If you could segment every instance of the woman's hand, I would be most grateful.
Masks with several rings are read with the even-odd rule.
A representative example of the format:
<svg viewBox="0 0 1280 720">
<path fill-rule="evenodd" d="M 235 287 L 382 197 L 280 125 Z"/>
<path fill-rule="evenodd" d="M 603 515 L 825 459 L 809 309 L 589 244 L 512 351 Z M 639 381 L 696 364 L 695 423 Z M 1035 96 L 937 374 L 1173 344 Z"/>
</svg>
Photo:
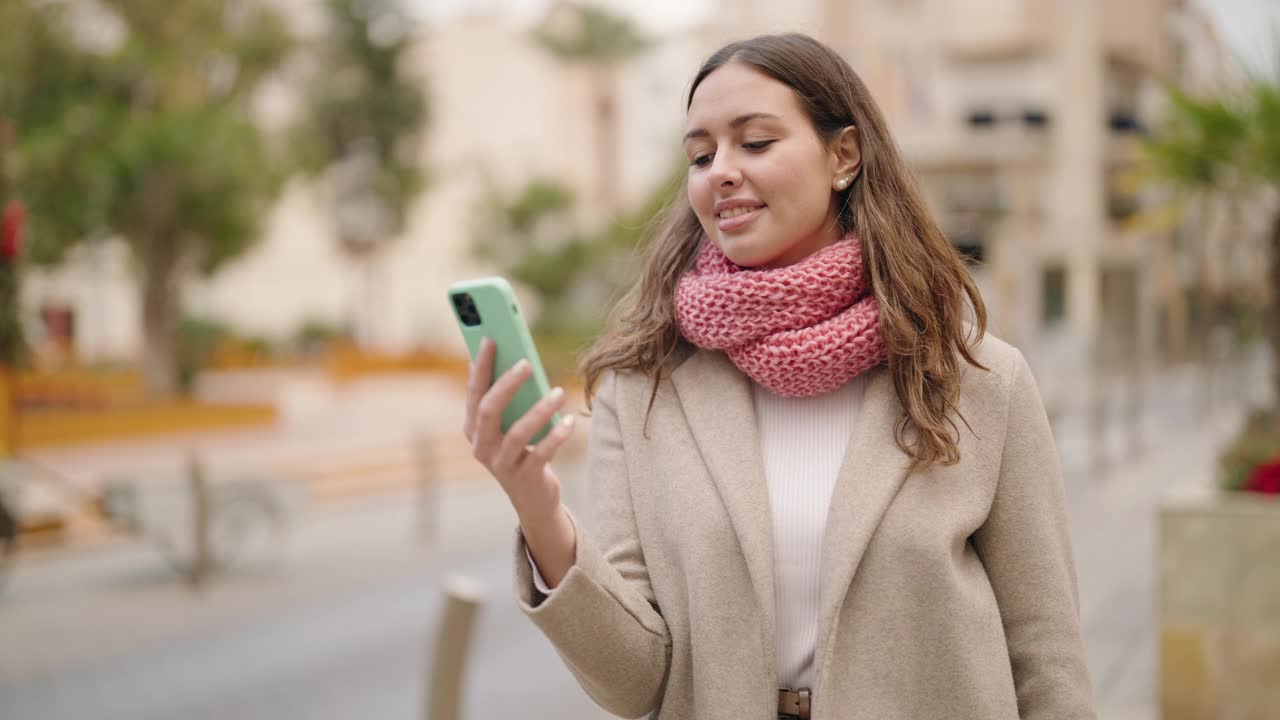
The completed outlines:
<svg viewBox="0 0 1280 720">
<path fill-rule="evenodd" d="M 535 446 L 530 444 L 531 439 L 564 404 L 564 390 L 558 387 L 536 404 L 503 435 L 500 418 L 520 387 L 532 376 L 528 361 L 521 361 L 490 385 L 496 351 L 493 341 L 485 337 L 475 361 L 470 368 L 464 433 L 472 447 L 474 456 L 502 486 L 519 517 L 526 541 L 544 579 L 553 588 L 573 564 L 576 540 L 572 525 L 561 509 L 561 482 L 549 465 L 558 450 L 571 437 L 575 418 L 569 414 Z"/>
</svg>

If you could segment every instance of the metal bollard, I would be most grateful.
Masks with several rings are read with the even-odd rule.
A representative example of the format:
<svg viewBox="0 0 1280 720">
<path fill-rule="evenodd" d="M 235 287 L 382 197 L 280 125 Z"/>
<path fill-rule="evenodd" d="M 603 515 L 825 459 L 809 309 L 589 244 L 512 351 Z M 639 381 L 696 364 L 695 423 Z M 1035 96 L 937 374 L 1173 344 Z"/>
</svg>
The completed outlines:
<svg viewBox="0 0 1280 720">
<path fill-rule="evenodd" d="M 191 570 L 188 579 L 193 589 L 199 590 L 204 587 L 213 569 L 212 550 L 210 546 L 211 502 L 206 473 L 198 453 L 193 451 L 190 456 L 189 465 L 189 477 L 192 506 L 192 521 L 191 526 L 193 534 Z"/>
<path fill-rule="evenodd" d="M 477 613 L 484 600 L 484 588 L 477 580 L 462 576 L 454 576 L 445 580 L 446 606 L 435 643 L 427 702 L 426 720 L 459 720 L 463 684 L 471 634 Z"/>
<path fill-rule="evenodd" d="M 1135 354 L 1128 368 L 1128 376 L 1126 400 L 1126 424 L 1128 431 L 1128 459 L 1133 460 L 1141 458 L 1146 451 L 1145 420 L 1145 397 L 1146 367 L 1144 361 Z"/>
<path fill-rule="evenodd" d="M 439 474 L 434 444 L 430 435 L 419 439 L 414 445 L 418 487 L 417 522 L 419 539 L 429 543 L 439 539 L 440 511 Z"/>
<path fill-rule="evenodd" d="M 1087 396 L 1087 410 L 1089 438 L 1090 468 L 1096 479 L 1102 479 L 1109 468 L 1109 459 L 1107 437 L 1108 421 L 1110 416 L 1106 392 L 1109 379 L 1104 369 L 1096 365 L 1088 381 Z"/>
</svg>

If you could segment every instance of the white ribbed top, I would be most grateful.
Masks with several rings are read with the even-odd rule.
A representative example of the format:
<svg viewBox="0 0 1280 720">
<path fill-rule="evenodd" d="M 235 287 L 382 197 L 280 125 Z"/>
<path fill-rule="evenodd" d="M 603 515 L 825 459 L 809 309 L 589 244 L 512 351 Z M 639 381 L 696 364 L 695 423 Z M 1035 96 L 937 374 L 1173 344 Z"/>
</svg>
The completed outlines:
<svg viewBox="0 0 1280 720">
<path fill-rule="evenodd" d="M 816 397 L 792 398 L 778 396 L 754 383 L 755 406 L 772 515 L 777 626 L 777 671 L 779 687 L 812 688 L 814 681 L 814 656 L 817 634 L 821 548 L 828 512 L 841 462 L 855 425 L 865 391 L 865 375 L 861 375 L 840 388 Z"/>
<path fill-rule="evenodd" d="M 776 662 L 779 687 L 812 688 L 815 678 L 814 657 L 817 635 L 821 548 L 829 507 L 841 462 L 861 408 L 865 386 L 865 373 L 832 392 L 810 398 L 789 398 L 775 395 L 753 382 L 754 401 L 772 517 L 777 635 Z M 530 556 L 535 586 L 544 594 L 555 592 L 547 587 Z"/>
</svg>

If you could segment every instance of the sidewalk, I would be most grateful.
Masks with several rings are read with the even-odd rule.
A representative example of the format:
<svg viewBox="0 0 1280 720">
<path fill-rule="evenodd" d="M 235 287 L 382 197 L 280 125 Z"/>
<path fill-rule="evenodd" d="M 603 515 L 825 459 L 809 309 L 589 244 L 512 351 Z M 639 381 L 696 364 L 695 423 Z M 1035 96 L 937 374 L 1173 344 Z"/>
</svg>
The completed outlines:
<svg viewBox="0 0 1280 720">
<path fill-rule="evenodd" d="M 5 647 L 22 651 L 0 653 L 0 686 L 18 684 L 115 657 L 140 655 L 180 638 L 207 635 L 220 627 L 230 627 L 267 615 L 327 601 L 353 589 L 419 573 L 441 559 L 461 559 L 508 541 L 516 520 L 503 493 L 493 480 L 466 478 L 444 484 L 439 497 L 437 542 L 421 539 L 418 498 L 411 493 L 391 493 L 312 511 L 299 520 L 278 556 L 259 566 L 215 576 L 205 591 L 196 594 L 166 565 L 158 552 L 144 543 L 121 538 L 93 547 L 19 560 L 0 599 L 0 636 Z"/>
<path fill-rule="evenodd" d="M 1080 405 L 1075 415 L 1061 418 L 1055 432 L 1063 462 L 1079 584 L 1083 634 L 1101 720 L 1154 720 L 1159 717 L 1158 518 L 1164 499 L 1212 488 L 1217 480 L 1219 455 L 1238 428 L 1250 403 L 1264 403 L 1271 394 L 1267 353 L 1259 351 L 1208 379 L 1194 366 L 1173 367 L 1146 375 L 1141 394 L 1142 413 L 1125 412 L 1131 398 L 1120 383 L 1110 383 L 1104 432 L 1093 431 L 1098 418 L 1089 416 Z M 1103 463 L 1095 463 L 1092 451 L 1101 442 Z M 1140 417 L 1136 427 L 1124 417 Z"/>
<path fill-rule="evenodd" d="M 169 435 L 134 441 L 41 450 L 25 454 L 32 462 L 26 474 L 34 480 L 26 485 L 22 505 L 29 514 L 57 513 L 78 522 L 69 541 L 74 545 L 103 540 L 104 532 L 89 518 L 77 517 L 78 505 L 97 495 L 104 484 L 114 478 L 172 481 L 185 477 L 192 454 L 198 455 L 212 479 L 237 473 L 278 478 L 299 485 L 310 502 L 324 503 L 412 489 L 423 475 L 423 445 L 429 446 L 431 471 L 440 478 L 472 477 L 484 474 L 461 435 L 466 389 L 453 378 L 421 374 L 391 375 L 332 385 L 305 374 L 278 382 L 269 398 L 280 408 L 278 424 L 268 428 Z M 561 454 L 569 456 L 585 448 L 586 433 L 578 432 Z M 569 408 L 580 409 L 581 398 L 569 398 Z"/>
<path fill-rule="evenodd" d="M 465 389 L 449 378 L 426 375 L 371 378 L 339 386 L 303 375 L 283 382 L 261 401 L 277 405 L 279 421 L 272 427 L 253 429 L 174 434 L 130 441 L 37 450 L 27 454 L 81 492 L 95 491 L 105 478 L 123 474 L 172 470 L 182 466 L 191 452 L 200 452 L 215 471 L 249 466 L 284 466 L 408 446 L 425 435 L 440 435 L 445 427 L 461 428 Z"/>
<path fill-rule="evenodd" d="M 397 587 L 414 587 L 395 607 L 401 621 L 425 633 L 426 607 L 420 604 L 446 567 L 481 567 L 499 604 L 510 602 L 507 581 L 510 532 L 516 520 L 499 488 L 489 478 L 460 476 L 441 487 L 439 543 L 416 542 L 419 506 L 415 494 L 401 490 L 311 508 L 283 558 L 270 568 L 218 578 L 204 595 L 194 596 L 147 545 L 122 539 L 72 552 L 48 554 L 21 562 L 0 600 L 0 634 L 6 646 L 23 652 L 0 654 L 0 716 L 6 716 L 4 697 L 62 688 L 92 667 L 96 678 L 120 661 L 142 667 L 181 648 L 199 647 L 206 639 L 290 616 L 309 617 L 318 610 L 349 619 L 347 626 L 325 630 L 330 634 L 370 632 L 368 623 L 379 622 L 386 633 L 391 619 L 357 619 L 341 607 L 357 592 L 379 592 L 388 598 L 403 594 Z M 1147 450 L 1139 457 L 1095 473 L 1086 454 L 1090 440 L 1087 423 L 1072 417 L 1058 427 L 1079 585 L 1083 633 L 1101 720 L 1154 720 L 1157 716 L 1156 515 L 1162 496 L 1211 483 L 1217 454 L 1241 414 L 1238 408 L 1222 408 L 1206 418 L 1197 417 L 1191 381 L 1169 385 L 1144 416 Z M 579 462 L 562 468 L 568 504 L 578 505 L 582 497 L 582 468 Z M 504 660 L 500 642 L 484 670 L 491 686 L 494 673 L 520 672 Z M 1105 434 L 1112 457 L 1119 457 L 1126 431 L 1114 422 Z M 513 607 L 505 607 L 499 620 L 506 633 L 521 627 Z M 532 635 L 522 639 L 519 653 L 540 653 L 547 649 Z M 295 677 L 268 694 L 308 693 Z M 103 679 L 84 692 L 130 693 Z M 533 699 L 538 684 L 527 676 L 519 686 Z M 307 650 L 270 647 L 277 659 Z M 560 688 L 574 703 L 582 699 L 575 685 Z M 336 667 L 357 661 L 335 655 L 327 661 Z M 260 714 L 263 706 L 238 717 L 295 716 Z M 275 682 L 264 664 L 260 685 Z M 348 645 L 374 641 L 351 637 Z M 541 667 L 538 672 L 560 672 L 556 667 Z"/>
<path fill-rule="evenodd" d="M 497 483 L 473 478 L 449 483 L 442 495 L 438 543 L 421 542 L 411 495 L 386 495 L 315 514 L 290 547 L 288 562 L 256 573 L 236 573 L 218 579 L 203 593 L 195 596 L 174 577 L 157 569 L 156 559 L 143 548 L 123 548 L 62 555 L 26 569 L 9 603 L 0 598 L 0 633 L 5 646 L 23 651 L 0 654 L 0 717 L 11 720 L 208 718 L 342 720 L 353 717 L 420 718 L 431 646 L 442 607 L 444 578 L 460 572 L 484 586 L 486 601 L 477 620 L 465 687 L 467 717 L 498 717 L 606 719 L 576 685 L 545 639 L 518 611 L 510 587 L 513 514 Z M 568 489 L 581 482 L 576 466 L 560 471 Z"/>
<path fill-rule="evenodd" d="M 1101 476 L 1076 475 L 1068 480 L 1069 508 L 1079 585 L 1082 628 L 1100 720 L 1155 720 L 1158 716 L 1158 619 L 1157 535 L 1158 512 L 1162 499 L 1188 488 L 1213 484 L 1219 451 L 1238 425 L 1239 411 L 1224 408 L 1197 425 L 1172 434 L 1138 460 L 1118 465 Z"/>
</svg>

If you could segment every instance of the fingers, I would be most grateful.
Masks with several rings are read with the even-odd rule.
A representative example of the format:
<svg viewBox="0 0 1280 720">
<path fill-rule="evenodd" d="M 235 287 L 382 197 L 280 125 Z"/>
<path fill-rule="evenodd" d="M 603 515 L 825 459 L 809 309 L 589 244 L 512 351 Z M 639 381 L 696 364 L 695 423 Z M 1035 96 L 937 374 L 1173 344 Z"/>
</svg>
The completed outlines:
<svg viewBox="0 0 1280 720">
<path fill-rule="evenodd" d="M 469 442 L 474 442 L 476 424 L 479 403 L 489 387 L 492 375 L 494 359 L 496 354 L 494 341 L 487 337 L 482 339 L 480 348 L 475 359 L 470 365 L 467 393 L 466 412 L 463 431 Z"/>
<path fill-rule="evenodd" d="M 530 409 L 522 418 L 512 425 L 502 442 L 494 462 L 495 467 L 513 467 L 519 464 L 524 457 L 526 449 L 532 437 L 551 420 L 552 416 L 564 403 L 564 390 L 560 387 L 556 387 Z"/>
<path fill-rule="evenodd" d="M 575 415 L 568 415 L 530 451 L 525 462 L 543 465 L 549 464 L 559 449 L 572 435 L 576 420 Z"/>
<path fill-rule="evenodd" d="M 475 433 L 473 437 L 473 450 L 475 457 L 486 465 L 496 453 L 502 441 L 501 418 L 504 411 L 520 388 L 531 377 L 532 371 L 528 360 L 521 360 L 499 378 L 481 399 L 477 407 Z"/>
</svg>

